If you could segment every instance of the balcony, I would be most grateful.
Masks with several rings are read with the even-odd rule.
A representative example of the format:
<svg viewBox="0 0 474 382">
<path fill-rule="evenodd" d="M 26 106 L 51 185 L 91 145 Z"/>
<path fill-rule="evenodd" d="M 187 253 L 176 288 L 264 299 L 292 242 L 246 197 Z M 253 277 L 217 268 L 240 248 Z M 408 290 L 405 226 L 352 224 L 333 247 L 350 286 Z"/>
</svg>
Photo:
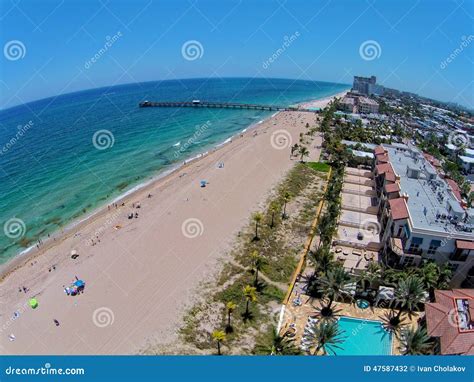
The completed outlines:
<svg viewBox="0 0 474 382">
<path fill-rule="evenodd" d="M 467 258 L 469 254 L 469 252 L 467 251 L 457 249 L 454 253 L 450 254 L 449 259 L 451 261 L 462 262 L 466 261 Z"/>
<path fill-rule="evenodd" d="M 403 256 L 404 255 L 403 244 L 401 239 L 399 238 L 391 237 L 389 242 L 390 248 L 395 254 L 399 256 Z"/>
</svg>

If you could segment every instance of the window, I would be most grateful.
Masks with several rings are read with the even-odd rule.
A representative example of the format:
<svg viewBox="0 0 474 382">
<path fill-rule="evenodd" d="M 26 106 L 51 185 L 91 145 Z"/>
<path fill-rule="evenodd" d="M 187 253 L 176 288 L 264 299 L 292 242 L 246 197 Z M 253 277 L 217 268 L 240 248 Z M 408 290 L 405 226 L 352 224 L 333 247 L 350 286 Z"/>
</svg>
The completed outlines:
<svg viewBox="0 0 474 382">
<path fill-rule="evenodd" d="M 434 255 L 437 251 L 438 249 L 441 245 L 441 240 L 431 240 L 431 242 L 429 248 L 427 252 L 428 255 Z"/>
<path fill-rule="evenodd" d="M 410 238 L 410 230 L 408 224 L 405 224 L 404 226 L 404 230 L 406 238 Z"/>
<path fill-rule="evenodd" d="M 408 266 L 413 266 L 415 263 L 415 257 L 411 256 L 405 256 L 403 260 L 401 265 Z"/>
<path fill-rule="evenodd" d="M 411 240 L 410 247 L 409 245 L 408 253 L 413 253 L 418 251 L 423 241 L 423 239 L 421 238 L 413 237 Z"/>
</svg>

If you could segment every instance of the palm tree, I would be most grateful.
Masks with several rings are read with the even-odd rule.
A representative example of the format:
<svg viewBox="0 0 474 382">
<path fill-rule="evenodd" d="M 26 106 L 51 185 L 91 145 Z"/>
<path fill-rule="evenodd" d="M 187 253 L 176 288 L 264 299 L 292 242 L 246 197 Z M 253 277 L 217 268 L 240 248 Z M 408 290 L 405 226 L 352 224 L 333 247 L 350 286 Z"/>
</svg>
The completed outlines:
<svg viewBox="0 0 474 382">
<path fill-rule="evenodd" d="M 291 152 L 290 157 L 291 158 L 297 150 L 298 150 L 299 146 L 296 142 L 291 148 Z"/>
<path fill-rule="evenodd" d="M 226 305 L 227 313 L 227 328 L 225 328 L 229 331 L 232 331 L 231 319 L 231 315 L 236 308 L 238 306 L 232 301 L 228 301 Z"/>
<path fill-rule="evenodd" d="M 438 275 L 439 269 L 437 265 L 434 261 L 430 261 L 426 263 L 420 268 L 420 277 L 423 281 L 424 285 L 427 289 L 435 288 L 437 284 L 438 279 Z"/>
<path fill-rule="evenodd" d="M 372 287 L 376 282 L 380 281 L 381 275 L 381 269 L 378 263 L 372 262 L 370 262 L 367 269 L 361 273 L 358 279 L 359 282 L 361 282 L 364 291 L 368 288 Z"/>
<path fill-rule="evenodd" d="M 334 321 L 323 321 L 318 324 L 314 324 L 314 326 L 309 329 L 309 333 L 307 337 L 310 343 L 310 347 L 315 349 L 312 355 L 318 355 L 322 351 L 322 355 L 327 355 L 329 351 L 335 354 L 335 348 L 342 349 L 339 345 L 344 341 L 341 337 L 342 333 L 339 328 L 338 323 Z"/>
<path fill-rule="evenodd" d="M 313 258 L 315 265 L 315 272 L 318 272 L 324 275 L 327 275 L 327 272 L 333 268 L 335 264 L 334 261 L 334 255 L 330 250 L 328 246 L 321 246 L 313 253 Z"/>
<path fill-rule="evenodd" d="M 272 332 L 271 342 L 269 345 L 268 341 L 262 341 L 257 344 L 254 351 L 258 354 L 275 355 L 300 355 L 301 351 L 295 346 L 293 338 L 289 338 L 285 332 L 282 336 L 279 334 L 275 327 L 273 327 Z"/>
<path fill-rule="evenodd" d="M 255 223 L 255 235 L 254 240 L 259 240 L 258 231 L 258 229 L 259 225 L 263 218 L 263 216 L 260 212 L 256 212 L 253 216 L 253 219 Z"/>
<path fill-rule="evenodd" d="M 222 342 L 226 339 L 226 335 L 224 331 L 221 331 L 217 330 L 212 333 L 212 337 L 217 343 L 217 344 L 218 355 L 221 355 L 221 342 Z"/>
<path fill-rule="evenodd" d="M 395 299 L 400 305 L 399 309 L 398 314 L 390 319 L 390 324 L 394 327 L 399 326 L 401 316 L 404 311 L 412 312 L 425 298 L 423 281 L 415 275 L 411 275 L 406 278 L 401 280 L 400 281 L 396 290 L 395 291 Z"/>
<path fill-rule="evenodd" d="M 275 215 L 278 211 L 278 205 L 275 201 L 271 201 L 269 209 L 271 213 L 271 219 L 270 228 L 274 228 L 274 221 Z"/>
<path fill-rule="evenodd" d="M 246 301 L 246 308 L 244 316 L 248 317 L 249 315 L 249 306 L 250 302 L 254 302 L 257 301 L 256 290 L 256 288 L 249 285 L 246 285 L 243 290 L 243 294 Z"/>
<path fill-rule="evenodd" d="M 326 275 L 324 275 L 319 279 L 320 283 L 319 292 L 328 299 L 328 303 L 321 309 L 321 315 L 325 317 L 331 317 L 333 314 L 332 305 L 335 299 L 344 296 L 348 296 L 347 285 L 351 280 L 351 276 L 341 267 L 336 267 L 328 271 Z"/>
<path fill-rule="evenodd" d="M 256 250 L 252 252 L 251 256 L 253 264 L 253 269 L 255 273 L 255 277 L 254 284 L 256 287 L 258 284 L 258 276 L 259 272 L 263 267 L 266 263 L 265 259 L 261 256 L 259 254 Z"/>
<path fill-rule="evenodd" d="M 299 148 L 300 161 L 302 162 L 304 161 L 304 157 L 305 157 L 309 156 L 309 152 L 307 148 L 303 146 Z"/>
<path fill-rule="evenodd" d="M 286 209 L 287 204 L 291 198 L 291 194 L 289 192 L 285 192 L 283 198 L 284 203 L 282 215 L 282 218 L 285 219 L 287 218 Z"/>
<path fill-rule="evenodd" d="M 402 271 L 397 269 L 389 268 L 385 268 L 383 269 L 382 280 L 383 284 L 395 287 L 398 285 L 401 280 L 405 279 L 409 275 L 404 271 Z"/>
<path fill-rule="evenodd" d="M 319 220 L 318 225 L 316 228 L 316 234 L 319 235 L 319 242 L 318 247 L 322 246 L 327 240 L 327 236 L 330 234 L 331 220 L 327 214 L 324 214 Z M 331 236 L 332 239 L 332 233 L 330 236 Z"/>
<path fill-rule="evenodd" d="M 425 263 L 421 268 L 414 268 L 416 273 L 420 275 L 425 287 L 429 291 L 431 300 L 434 298 L 434 289 L 449 289 L 452 273 L 449 267 L 445 264 L 440 266 L 433 261 Z"/>
<path fill-rule="evenodd" d="M 452 276 L 452 270 L 449 266 L 448 263 L 446 263 L 439 266 L 438 267 L 438 279 L 437 284 L 435 289 L 441 289 L 445 290 L 450 289 L 450 285 Z"/>
<path fill-rule="evenodd" d="M 431 354 L 433 347 L 433 342 L 432 344 L 431 339 L 427 334 L 426 328 L 419 328 L 414 329 L 410 328 L 406 328 L 402 329 L 400 338 L 401 342 L 400 350 L 403 355 L 416 355 Z"/>
</svg>

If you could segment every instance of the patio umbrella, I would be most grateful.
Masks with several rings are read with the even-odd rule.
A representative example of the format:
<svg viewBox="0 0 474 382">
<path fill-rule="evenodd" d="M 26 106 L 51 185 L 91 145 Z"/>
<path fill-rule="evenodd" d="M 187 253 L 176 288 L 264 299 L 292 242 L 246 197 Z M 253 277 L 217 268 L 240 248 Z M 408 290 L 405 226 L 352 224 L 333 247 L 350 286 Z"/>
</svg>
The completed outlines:
<svg viewBox="0 0 474 382">
<path fill-rule="evenodd" d="M 38 301 L 34 298 L 33 298 L 29 300 L 29 304 L 31 308 L 36 309 L 38 306 Z"/>
</svg>

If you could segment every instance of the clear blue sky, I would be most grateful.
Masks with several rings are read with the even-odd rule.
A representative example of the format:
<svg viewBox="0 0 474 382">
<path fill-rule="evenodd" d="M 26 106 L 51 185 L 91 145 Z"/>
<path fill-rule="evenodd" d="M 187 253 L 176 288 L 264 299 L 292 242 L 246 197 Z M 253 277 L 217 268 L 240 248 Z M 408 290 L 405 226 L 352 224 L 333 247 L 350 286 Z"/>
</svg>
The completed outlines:
<svg viewBox="0 0 474 382">
<path fill-rule="evenodd" d="M 0 57 L 0 107 L 5 108 L 33 100 L 79 90 L 131 82 L 196 77 L 230 77 L 235 76 L 296 78 L 351 83 L 353 75 L 376 75 L 382 84 L 446 101 L 453 101 L 474 108 L 473 73 L 474 53 L 474 1 L 448 0 L 399 1 L 347 0 L 292 1 L 276 0 L 189 1 L 125 0 L 10 1 L 0 0 L 0 41 L 3 53 Z M 187 61 L 182 54 L 182 45 L 191 40 L 197 40 L 203 47 L 202 57 Z M 373 39 L 380 47 L 380 56 L 372 60 L 362 59 L 360 45 Z M 85 64 L 114 36 L 116 40 L 94 63 Z M 268 65 L 264 63 L 274 54 L 277 59 Z M 292 41 L 284 47 L 285 38 L 293 35 Z M 24 44 L 15 47 L 14 39 Z M 445 62 L 452 53 L 455 58 Z"/>
</svg>

